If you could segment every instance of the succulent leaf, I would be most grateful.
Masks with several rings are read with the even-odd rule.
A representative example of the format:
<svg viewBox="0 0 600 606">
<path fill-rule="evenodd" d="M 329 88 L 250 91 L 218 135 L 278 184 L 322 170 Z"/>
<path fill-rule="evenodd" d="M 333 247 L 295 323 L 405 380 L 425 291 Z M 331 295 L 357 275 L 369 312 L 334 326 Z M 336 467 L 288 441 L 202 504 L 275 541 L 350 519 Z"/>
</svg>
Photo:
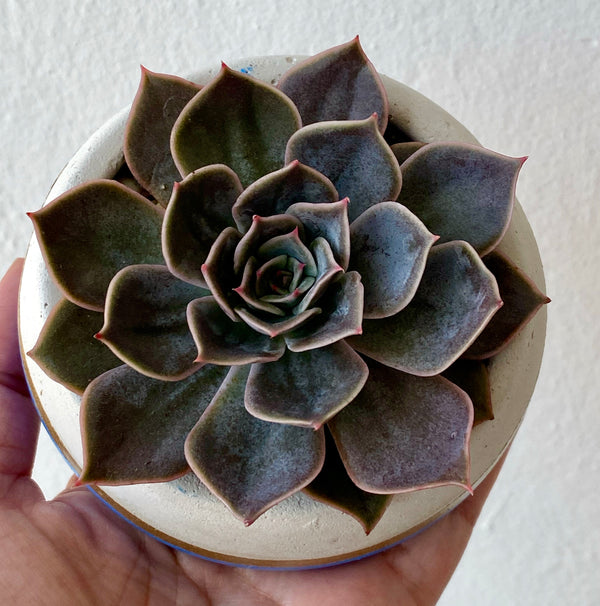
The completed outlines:
<svg viewBox="0 0 600 606">
<path fill-rule="evenodd" d="M 467 349 L 502 303 L 499 296 L 496 281 L 472 247 L 467 242 L 451 242 L 431 248 L 422 279 L 412 300 L 401 312 L 384 320 L 364 320 L 363 325 L 363 335 L 349 338 L 349 343 L 358 351 L 393 368 L 421 376 L 430 376 L 442 372 Z"/>
<path fill-rule="evenodd" d="M 216 165 L 200 169 L 190 174 L 175 188 L 165 214 L 162 232 L 163 253 L 170 271 L 179 278 L 196 285 L 206 287 L 205 281 L 200 269 L 207 257 L 213 242 L 225 228 L 235 226 L 231 216 L 231 208 L 242 190 L 242 186 L 234 172 L 224 165 Z"/>
<path fill-rule="evenodd" d="M 186 440 L 185 449 L 187 459 L 192 469 L 209 488 L 240 518 L 248 525 L 255 521 L 263 512 L 286 497 L 301 489 L 313 480 L 323 465 L 324 455 L 324 431 L 263 421 L 248 413 L 244 406 L 244 396 L 249 370 L 248 366 L 232 367 L 212 402 Z"/>
<path fill-rule="evenodd" d="M 174 76 L 151 72 L 143 67 L 139 88 L 131 109 L 126 128 L 123 149 L 126 161 L 135 178 L 147 190 L 165 207 L 168 203 L 174 183 L 180 180 L 181 176 L 173 161 L 170 150 L 170 138 L 172 128 L 178 116 L 185 106 L 201 88 L 199 85 Z"/>
<path fill-rule="evenodd" d="M 522 271 L 512 263 L 510 259 L 496 250 L 483 258 L 483 262 L 494 275 L 498 283 L 500 295 L 505 304 L 492 319 L 476 340 L 465 353 L 465 357 L 475 359 L 483 359 L 491 357 L 503 350 L 517 334 L 522 327 L 526 325 L 542 306 L 550 301 Z"/>
<path fill-rule="evenodd" d="M 254 214 L 263 217 L 283 214 L 290 205 L 299 202 L 318 203 L 333 202 L 338 200 L 338 195 L 331 181 L 314 169 L 297 161 L 293 161 L 279 170 L 266 175 L 252 184 L 242 193 L 232 209 L 232 213 L 239 230 L 244 233 L 250 228 Z"/>
<path fill-rule="evenodd" d="M 172 130 L 171 149 L 175 163 L 183 177 L 199 168 L 213 164 L 226 164 L 239 176 L 244 188 L 261 177 L 283 167 L 286 141 L 302 124 L 297 110 L 288 98 L 275 88 L 251 77 L 234 71 L 223 65 L 219 75 L 199 92 L 180 114 Z"/>
<path fill-rule="evenodd" d="M 250 257 L 245 265 L 241 285 L 235 290 L 246 303 L 252 308 L 282 317 L 286 315 L 284 310 L 277 306 L 264 300 L 264 297 L 259 297 L 257 285 L 259 281 L 257 274 L 257 262 L 255 257 Z M 281 255 L 270 260 L 262 266 L 259 271 L 259 275 L 268 275 L 273 271 L 280 271 L 287 266 L 288 259 L 286 255 Z"/>
<path fill-rule="evenodd" d="M 376 526 L 392 499 L 392 495 L 386 495 L 369 493 L 357 487 L 348 475 L 329 431 L 326 431 L 326 455 L 323 467 L 318 476 L 303 491 L 314 499 L 336 508 L 354 517 L 363 527 L 367 535 Z"/>
<path fill-rule="evenodd" d="M 97 337 L 128 365 L 144 375 L 164 380 L 178 380 L 196 371 L 201 365 L 196 361 L 197 349 L 187 324 L 186 307 L 191 300 L 211 294 L 208 291 L 179 280 L 165 266 L 149 265 L 132 265 L 120 271 L 111 281 L 107 294 L 104 324 Z"/>
<path fill-rule="evenodd" d="M 197 361 L 225 365 L 240 365 L 255 362 L 276 360 L 284 354 L 285 345 L 282 339 L 272 339 L 255 331 L 244 322 L 234 322 L 224 313 L 214 297 L 209 296 L 194 300 L 188 305 L 187 316 L 190 329 L 198 350 Z"/>
<path fill-rule="evenodd" d="M 360 275 L 356 272 L 348 272 L 343 274 L 329 286 L 325 295 L 319 299 L 320 314 L 311 319 L 300 327 L 285 334 L 285 340 L 288 347 L 291 351 L 300 352 L 328 345 L 352 335 L 360 334 L 363 311 L 363 288 Z"/>
<path fill-rule="evenodd" d="M 160 241 L 160 233 L 164 211 L 143 197 L 117 182 L 109 180 L 97 180 L 87 182 L 68 191 L 38 211 L 30 214 L 48 268 L 54 280 L 69 300 L 82 307 L 96 311 L 103 311 L 106 290 L 113 276 L 122 268 L 134 264 L 164 264 Z"/>
<path fill-rule="evenodd" d="M 317 267 L 315 259 L 310 251 L 299 236 L 299 231 L 297 228 L 289 233 L 275 236 L 265 242 L 259 246 L 256 252 L 257 258 L 264 261 L 282 255 L 295 258 L 304 265 L 304 271 L 305 275 L 315 277 L 317 274 Z"/>
<path fill-rule="evenodd" d="M 479 424 L 484 421 L 494 419 L 492 405 L 491 392 L 488 369 L 486 364 L 478 360 L 473 360 L 459 359 L 443 372 L 442 375 L 467 393 L 472 401 L 474 409 L 474 426 Z"/>
<path fill-rule="evenodd" d="M 364 318 L 372 319 L 383 318 L 396 314 L 407 305 L 415 294 L 425 267 L 428 253 L 436 238 L 425 227 L 422 222 L 403 206 L 395 202 L 383 202 L 369 208 L 350 225 L 351 250 L 350 269 L 360 272 L 364 288 Z"/>
<path fill-rule="evenodd" d="M 390 146 L 400 166 L 414 153 L 427 144 L 422 142 L 408 141 L 406 142 L 395 143 Z"/>
<path fill-rule="evenodd" d="M 317 274 L 314 282 L 309 291 L 294 308 L 294 313 L 300 313 L 317 302 L 326 291 L 332 281 L 343 270 L 335 259 L 328 241 L 322 237 L 318 237 L 311 242 L 310 249 L 316 262 L 317 270 Z M 299 287 L 297 290 L 302 291 Z"/>
<path fill-rule="evenodd" d="M 358 487 L 369 492 L 384 494 L 403 492 L 437 485 L 458 484 L 470 490 L 469 440 L 473 418 L 473 407 L 466 393 L 442 377 L 418 377 L 388 368 L 376 363 L 369 362 L 369 377 L 363 389 L 354 400 L 351 406 L 345 408 L 328 423 L 349 476 Z"/>
<path fill-rule="evenodd" d="M 331 180 L 341 198 L 348 197 L 350 201 L 348 211 L 351 222 L 372 205 L 389 200 L 395 200 L 400 192 L 402 178 L 397 160 L 377 128 L 376 117 L 372 116 L 364 120 L 354 121 L 322 122 L 303 127 L 291 136 L 287 145 L 285 158 L 287 164 L 296 159 L 305 164 L 314 168 Z"/>
<path fill-rule="evenodd" d="M 287 333 L 304 325 L 312 318 L 319 315 L 322 310 L 317 307 L 311 308 L 281 320 L 276 321 L 268 319 L 264 319 L 244 308 L 239 307 L 234 310 L 243 319 L 245 323 L 256 331 L 273 339 L 274 338 Z"/>
<path fill-rule="evenodd" d="M 185 438 L 201 416 L 227 374 L 228 367 L 205 365 L 190 377 L 178 382 L 167 382 L 147 377 L 124 365 L 97 377 L 87 388 L 82 399 L 81 417 L 84 447 L 84 468 L 80 480 L 87 483 L 126 484 L 169 480 L 190 471 L 184 453 Z"/>
<path fill-rule="evenodd" d="M 398 201 L 419 217 L 431 232 L 440 235 L 440 243 L 456 240 L 466 240 L 482 255 L 487 254 L 496 246 L 506 231 L 512 214 L 517 176 L 525 158 L 511 158 L 477 146 L 459 143 L 430 143 L 411 155 L 401 166 L 403 183 Z"/>
<path fill-rule="evenodd" d="M 77 306 L 66 299 L 62 299 L 54 308 L 47 319 L 34 347 L 28 354 L 48 375 L 72 391 L 81 395 L 91 380 L 103 373 L 122 364 L 114 354 L 94 337 L 103 324 L 103 314 Z"/>
<path fill-rule="evenodd" d="M 298 218 L 304 227 L 306 241 L 312 241 L 319 237 L 323 237 L 328 243 L 337 262 L 344 271 L 348 268 L 350 253 L 350 232 L 348 216 L 348 198 L 332 203 L 311 203 L 301 202 L 291 205 L 284 213 Z"/>
<path fill-rule="evenodd" d="M 235 322 L 240 321 L 233 309 L 231 300 L 236 286 L 236 276 L 233 272 L 235 250 L 241 239 L 241 234 L 232 227 L 228 227 L 217 237 L 210 250 L 205 262 L 201 267 L 201 271 L 208 286 L 224 313 Z"/>
<path fill-rule="evenodd" d="M 274 237 L 292 233 L 297 229 L 299 234 L 302 229 L 302 225 L 296 218 L 286 214 L 280 214 L 278 215 L 263 217 L 258 215 L 254 215 L 250 226 L 241 239 L 235 250 L 234 258 L 233 271 L 237 274 L 241 271 L 250 257 L 256 255 L 256 251 L 260 246 Z"/>
<path fill-rule="evenodd" d="M 382 134 L 386 128 L 389 109 L 386 91 L 379 75 L 364 53 L 357 36 L 350 42 L 327 50 L 299 63 L 284 74 L 276 86 L 291 98 L 299 110 L 304 125 L 325 121 L 342 120 L 361 120 L 377 112 L 379 129 Z"/>
<path fill-rule="evenodd" d="M 308 427 L 319 428 L 330 418 L 351 402 L 362 388 L 368 376 L 368 368 L 364 361 L 342 340 L 331 345 L 299 353 L 287 351 L 277 362 L 252 364 L 245 393 L 245 404 L 248 411 L 255 416 L 264 420 Z"/>
</svg>

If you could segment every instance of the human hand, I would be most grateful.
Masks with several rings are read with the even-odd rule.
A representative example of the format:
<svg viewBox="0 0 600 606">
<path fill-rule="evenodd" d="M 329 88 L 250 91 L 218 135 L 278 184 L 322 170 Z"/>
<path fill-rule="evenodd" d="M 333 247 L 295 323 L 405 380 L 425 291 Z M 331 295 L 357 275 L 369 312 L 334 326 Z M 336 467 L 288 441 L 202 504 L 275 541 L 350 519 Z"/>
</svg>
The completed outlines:
<svg viewBox="0 0 600 606">
<path fill-rule="evenodd" d="M 0 597 L 13 606 L 36 604 L 53 605 L 176 605 L 311 606 L 379 606 L 435 604 L 457 565 L 479 513 L 499 471 L 499 464 L 470 497 L 449 514 L 416 536 L 391 549 L 355 562 L 323 569 L 299 571 L 275 571 L 233 567 L 209 562 L 167 546 L 133 527 L 100 502 L 88 489 L 73 482 L 53 500 L 47 501 L 31 477 L 40 423 L 24 379 L 19 352 L 17 329 L 17 291 L 23 261 L 14 262 L 0 283 L 0 562 Z"/>
</svg>

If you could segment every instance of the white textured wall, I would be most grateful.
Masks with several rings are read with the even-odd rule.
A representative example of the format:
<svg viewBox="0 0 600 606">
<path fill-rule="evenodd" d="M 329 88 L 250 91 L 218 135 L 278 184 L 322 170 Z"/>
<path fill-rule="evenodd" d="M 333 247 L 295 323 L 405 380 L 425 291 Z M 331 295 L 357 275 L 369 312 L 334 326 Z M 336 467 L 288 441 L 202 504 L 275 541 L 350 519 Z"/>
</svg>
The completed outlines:
<svg viewBox="0 0 600 606">
<path fill-rule="evenodd" d="M 0 213 L 0 272 L 4 272 L 13 258 L 24 253 L 32 229 L 24 213 L 39 208 L 56 174 L 87 136 L 134 96 L 141 63 L 153 70 L 185 75 L 198 67 L 224 59 L 264 54 L 312 53 L 346 41 L 358 33 L 367 52 L 379 71 L 401 80 L 435 100 L 469 127 L 486 146 L 508 155 L 530 155 L 519 179 L 518 196 L 538 237 L 551 298 L 547 351 L 537 390 L 501 476 L 491 496 L 465 556 L 440 603 L 448 605 L 593 605 L 600 599 L 598 499 L 600 435 L 598 349 L 600 186 L 600 5 L 594 0 L 507 2 L 493 1 L 397 1 L 315 0 L 288 2 L 277 0 L 165 1 L 131 0 L 124 2 L 0 0 Z M 70 473 L 47 439 L 42 439 L 35 474 L 48 496 L 57 493 Z"/>
</svg>

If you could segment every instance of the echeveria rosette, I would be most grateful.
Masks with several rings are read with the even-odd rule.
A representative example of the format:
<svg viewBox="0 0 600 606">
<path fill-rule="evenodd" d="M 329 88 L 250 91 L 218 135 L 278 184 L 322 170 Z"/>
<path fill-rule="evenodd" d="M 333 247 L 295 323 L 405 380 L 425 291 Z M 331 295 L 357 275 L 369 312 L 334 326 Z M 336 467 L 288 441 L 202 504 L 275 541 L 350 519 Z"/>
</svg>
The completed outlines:
<svg viewBox="0 0 600 606">
<path fill-rule="evenodd" d="M 481 358 L 500 349 L 545 299 L 508 259 L 496 260 L 494 249 L 508 226 L 521 159 L 507 158 L 475 146 L 448 143 L 388 145 L 384 138 L 389 103 L 381 81 L 356 39 L 292 67 L 276 88 L 225 67 L 206 87 L 144 70 L 126 133 L 125 157 L 141 186 L 153 195 L 157 205 L 114 181 L 92 181 L 66 193 L 32 216 L 47 264 L 65 298 L 49 318 L 32 355 L 49 374 L 83 395 L 82 422 L 85 457 L 82 481 L 105 484 L 162 481 L 192 471 L 247 525 L 284 497 L 301 490 L 356 517 L 369 533 L 395 493 L 443 484 L 458 484 L 469 490 L 469 440 L 476 402 L 477 420 L 492 418 L 484 363 L 459 360 L 462 355 Z M 511 308 L 491 330 L 483 330 L 499 308 L 503 292 Z M 531 293 L 524 305 L 516 304 L 523 292 Z"/>
</svg>

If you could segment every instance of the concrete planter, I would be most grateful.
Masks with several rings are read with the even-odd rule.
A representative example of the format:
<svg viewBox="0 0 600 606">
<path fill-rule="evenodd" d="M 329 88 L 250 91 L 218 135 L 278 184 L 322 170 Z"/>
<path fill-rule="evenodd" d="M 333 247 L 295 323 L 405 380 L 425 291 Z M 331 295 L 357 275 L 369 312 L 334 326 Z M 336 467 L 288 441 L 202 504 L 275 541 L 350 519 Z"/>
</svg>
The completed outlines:
<svg viewBox="0 0 600 606">
<path fill-rule="evenodd" d="M 96 488 L 97 495 L 131 522 L 167 543 L 204 557 L 233 564 L 286 568 L 328 565 L 360 557 L 395 544 L 436 520 L 460 503 L 468 494 L 454 486 L 434 488 L 396 496 L 376 528 L 367 537 L 358 523 L 349 516 L 300 494 L 294 495 L 265 513 L 249 528 L 244 527 L 192 474 L 168 483 Z M 472 482 L 476 487 L 505 450 L 517 431 L 533 391 L 540 367 L 545 337 L 546 313 L 543 308 L 510 345 L 490 365 L 495 418 L 474 428 L 471 440 Z M 47 430 L 75 472 L 80 473 L 83 458 L 79 424 L 79 397 L 52 380 L 29 358 L 23 355 L 25 368 L 34 399 Z M 443 110 L 415 91 L 388 78 L 383 79 L 389 94 L 392 121 L 413 138 L 422 141 L 450 140 L 477 143 L 473 135 Z M 70 188 L 89 179 L 113 176 L 124 160 L 121 145 L 128 107 L 108 121 L 80 149 L 60 175 L 49 193 L 47 202 Z M 46 270 L 37 242 L 33 237 L 29 248 L 22 282 L 19 311 L 21 343 L 23 353 L 32 348 L 47 316 L 60 297 Z M 527 273 L 540 288 L 544 289 L 543 271 L 535 239 L 521 207 L 517 202 L 510 227 L 499 248 Z M 231 65 L 273 83 L 299 58 L 282 56 L 243 60 Z M 191 78 L 203 84 L 217 73 L 216 68 L 195 75 Z"/>
</svg>

